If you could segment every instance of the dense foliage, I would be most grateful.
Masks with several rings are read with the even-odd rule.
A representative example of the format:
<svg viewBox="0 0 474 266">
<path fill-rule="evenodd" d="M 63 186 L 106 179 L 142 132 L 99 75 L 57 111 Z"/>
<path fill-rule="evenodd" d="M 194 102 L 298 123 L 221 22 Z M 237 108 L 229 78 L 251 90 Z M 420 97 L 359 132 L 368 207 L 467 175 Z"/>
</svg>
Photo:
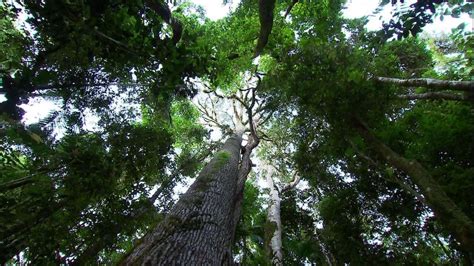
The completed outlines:
<svg viewBox="0 0 474 266">
<path fill-rule="evenodd" d="M 433 17 L 473 12 L 470 1 L 416 1 L 404 11 L 398 11 L 380 31 L 369 31 L 364 27 L 368 18 L 346 19 L 341 15 L 346 1 L 257 1 L 243 0 L 224 18 L 211 22 L 200 7 L 186 1 L 170 4 L 160 0 L 110 1 L 25 1 L 2 2 L 0 9 L 0 71 L 2 100 L 0 107 L 0 264 L 116 264 L 167 214 L 178 197 L 177 192 L 195 176 L 221 144 L 215 135 L 228 136 L 230 125 L 216 127 L 217 118 L 236 116 L 245 121 L 230 104 L 202 104 L 202 98 L 240 101 L 251 121 L 254 102 L 259 102 L 252 116 L 259 117 L 259 124 L 247 121 L 248 131 L 260 137 L 252 171 L 245 184 L 241 217 L 234 236 L 233 259 L 245 265 L 276 264 L 268 242 L 276 228 L 268 219 L 272 191 L 280 197 L 283 264 L 365 265 L 370 264 L 456 264 L 471 265 L 474 260 L 474 100 L 473 33 L 463 24 L 442 36 L 419 35 Z M 25 122 L 25 104 L 40 99 L 61 107 L 36 122 Z M 425 79 L 452 82 L 445 87 L 421 84 Z M 262 186 L 270 167 L 274 168 L 272 187 Z"/>
</svg>

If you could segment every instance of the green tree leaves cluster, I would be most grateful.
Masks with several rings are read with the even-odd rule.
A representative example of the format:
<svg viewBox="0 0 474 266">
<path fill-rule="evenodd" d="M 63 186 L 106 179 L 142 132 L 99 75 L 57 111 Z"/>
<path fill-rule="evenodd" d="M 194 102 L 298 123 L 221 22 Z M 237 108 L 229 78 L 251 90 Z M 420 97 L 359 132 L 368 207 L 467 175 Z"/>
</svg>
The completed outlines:
<svg viewBox="0 0 474 266">
<path fill-rule="evenodd" d="M 236 9 L 223 19 L 211 22 L 193 3 L 181 2 L 171 8 L 162 0 L 109 1 L 14 1 L 0 5 L 1 91 L 7 99 L 0 103 L 0 263 L 21 261 L 34 264 L 63 264 L 118 263 L 124 254 L 135 248 L 137 237 L 149 234 L 173 205 L 173 189 L 186 178 L 195 176 L 209 156 L 221 146 L 200 121 L 201 114 L 191 98 L 202 92 L 237 101 L 236 92 L 261 103 L 252 114 L 265 120 L 252 134 L 258 134 L 261 144 L 253 160 L 255 172 L 245 185 L 241 218 L 235 234 L 234 259 L 244 264 L 270 264 L 271 258 L 263 246 L 272 228 L 266 223 L 268 191 L 258 188 L 262 161 L 270 161 L 278 171 L 275 189 L 290 181 L 295 172 L 302 178 L 301 188 L 280 193 L 284 264 L 443 264 L 472 262 L 474 200 L 473 196 L 474 120 L 472 109 L 472 37 L 461 25 L 450 36 L 434 39 L 415 36 L 433 16 L 427 11 L 444 9 L 430 1 L 418 1 L 379 32 L 368 32 L 364 27 L 365 19 L 347 20 L 340 13 L 346 1 L 240 1 Z M 26 125 L 21 122 L 23 112 L 20 105 L 38 97 L 53 99 L 62 108 L 36 124 Z M 443 88 L 430 86 L 433 80 L 420 87 L 399 86 L 413 78 L 464 81 L 468 89 L 456 91 L 454 86 Z M 450 1 L 447 13 L 470 12 L 465 1 Z M 25 12 L 31 32 L 16 28 L 15 21 L 21 12 Z M 194 193 L 206 195 L 209 181 L 205 177 L 193 185 Z M 213 161 L 218 168 L 225 166 L 229 158 L 218 153 Z M 233 147 L 233 170 L 252 162 L 236 162 L 237 148 Z M 95 129 L 87 127 L 92 115 L 98 121 Z M 386 34 L 396 34 L 406 37 L 389 41 Z M 235 172 L 241 182 L 247 177 Z M 227 222 L 240 219 L 224 217 Z"/>
</svg>

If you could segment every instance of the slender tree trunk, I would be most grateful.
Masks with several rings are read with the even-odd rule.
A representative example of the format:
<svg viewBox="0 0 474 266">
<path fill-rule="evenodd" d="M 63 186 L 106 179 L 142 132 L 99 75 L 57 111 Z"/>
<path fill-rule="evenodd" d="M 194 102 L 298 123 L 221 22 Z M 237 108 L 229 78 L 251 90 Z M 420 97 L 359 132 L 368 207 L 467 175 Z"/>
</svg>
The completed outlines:
<svg viewBox="0 0 474 266">
<path fill-rule="evenodd" d="M 383 77 L 375 77 L 375 80 L 379 82 L 393 84 L 406 87 L 424 87 L 432 89 L 440 90 L 444 90 L 449 89 L 449 90 L 470 91 L 474 91 L 474 81 L 463 81 L 441 80 L 425 78 L 404 79 Z"/>
<path fill-rule="evenodd" d="M 238 180 L 237 185 L 233 218 L 233 237 L 235 234 L 236 228 L 241 216 L 242 209 L 242 205 L 244 194 L 245 183 L 250 172 L 252 168 L 252 162 L 250 158 L 252 153 L 253 149 L 257 147 L 260 141 L 256 136 L 249 135 L 249 139 L 247 145 L 244 147 L 242 157 L 241 164 L 239 170 Z"/>
<path fill-rule="evenodd" d="M 401 156 L 388 147 L 375 136 L 363 122 L 356 118 L 355 120 L 356 128 L 366 142 L 381 156 L 390 164 L 408 174 L 420 189 L 428 205 L 433 211 L 440 222 L 446 229 L 450 231 L 459 243 L 464 251 L 472 253 L 474 250 L 474 225 L 470 218 L 451 200 L 442 188 L 426 169 L 419 163 L 415 160 L 409 160 Z"/>
<path fill-rule="evenodd" d="M 203 169 L 195 181 L 184 195 L 183 194 L 167 216 L 153 231 L 146 235 L 128 256 L 121 262 L 124 265 L 227 265 L 232 263 L 231 248 L 233 229 L 233 217 L 235 205 L 235 197 L 239 166 L 242 137 L 243 131 L 239 131 L 228 139 L 223 147 Z"/>
<path fill-rule="evenodd" d="M 266 171 L 266 179 L 267 185 L 270 189 L 270 201 L 268 209 L 265 233 L 266 235 L 266 246 L 269 259 L 270 257 L 272 265 L 283 265 L 282 231 L 281 210 L 281 195 L 297 186 L 300 180 L 300 176 L 295 173 L 293 180 L 287 184 L 280 190 L 276 186 L 273 181 L 273 177 L 276 169 L 267 162 L 265 169 Z"/>
<path fill-rule="evenodd" d="M 266 244 L 266 248 L 268 256 L 271 260 L 272 265 L 283 265 L 282 238 L 282 227 L 280 211 L 281 200 L 279 192 L 273 181 L 274 170 L 272 166 L 267 165 L 266 170 L 266 183 L 270 190 L 270 199 L 267 216 L 266 226 L 265 230 Z"/>
</svg>

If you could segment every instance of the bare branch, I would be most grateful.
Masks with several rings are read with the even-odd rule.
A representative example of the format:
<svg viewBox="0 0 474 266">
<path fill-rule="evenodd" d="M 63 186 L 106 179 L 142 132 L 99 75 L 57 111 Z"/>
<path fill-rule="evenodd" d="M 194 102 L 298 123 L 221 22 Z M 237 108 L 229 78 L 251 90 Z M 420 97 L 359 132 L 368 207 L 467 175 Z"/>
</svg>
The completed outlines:
<svg viewBox="0 0 474 266">
<path fill-rule="evenodd" d="M 197 107 L 203 116 L 202 119 L 210 126 L 214 126 L 224 129 L 227 127 L 225 125 L 220 123 L 217 118 L 217 116 L 214 116 L 214 114 L 208 111 L 206 107 L 198 100 L 197 103 L 198 106 Z"/>
<path fill-rule="evenodd" d="M 201 83 L 207 88 L 207 90 L 203 90 L 203 92 L 209 94 L 213 94 L 217 97 L 221 99 L 226 98 L 222 95 L 219 95 L 215 89 L 213 89 L 206 84 L 205 83 Z"/>
</svg>

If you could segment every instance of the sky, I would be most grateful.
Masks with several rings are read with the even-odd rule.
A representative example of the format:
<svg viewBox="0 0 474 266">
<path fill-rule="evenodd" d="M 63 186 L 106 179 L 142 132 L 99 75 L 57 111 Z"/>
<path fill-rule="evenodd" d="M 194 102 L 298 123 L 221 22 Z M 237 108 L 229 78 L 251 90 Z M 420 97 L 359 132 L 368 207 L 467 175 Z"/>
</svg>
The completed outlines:
<svg viewBox="0 0 474 266">
<path fill-rule="evenodd" d="M 347 0 L 347 7 L 343 13 L 346 18 L 356 18 L 364 16 L 370 16 L 378 6 L 380 1 L 370 0 Z M 457 26 L 462 22 L 467 22 L 470 29 L 473 30 L 473 19 L 466 14 L 463 14 L 461 18 L 457 19 L 447 16 L 442 22 L 439 18 L 435 19 L 434 23 L 425 27 L 425 32 L 430 33 L 449 33 L 451 29 Z M 222 5 L 222 0 L 193 0 L 194 3 L 203 6 L 209 19 L 216 20 L 225 17 L 231 9 L 235 8 L 238 1 L 234 0 L 232 5 L 228 5 L 226 6 Z M 379 15 L 383 17 L 386 22 L 390 17 L 390 11 L 394 8 L 390 5 L 386 5 L 386 8 L 378 15 L 370 17 L 367 27 L 370 30 L 376 30 L 381 28 L 382 23 L 379 19 Z M 407 0 L 404 5 L 407 6 L 414 2 L 414 0 Z M 397 4 L 398 7 L 403 5 Z"/>
</svg>

